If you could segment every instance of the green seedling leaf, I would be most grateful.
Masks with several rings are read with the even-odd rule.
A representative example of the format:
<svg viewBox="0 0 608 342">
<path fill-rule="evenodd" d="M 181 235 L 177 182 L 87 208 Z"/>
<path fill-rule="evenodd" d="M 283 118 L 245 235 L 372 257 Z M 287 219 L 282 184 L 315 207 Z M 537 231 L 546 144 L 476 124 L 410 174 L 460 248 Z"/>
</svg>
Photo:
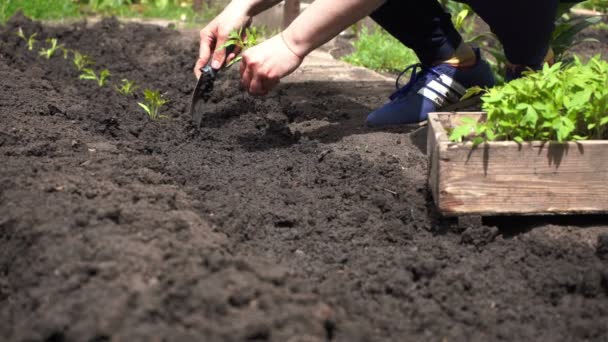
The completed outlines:
<svg viewBox="0 0 608 342">
<path fill-rule="evenodd" d="M 37 33 L 34 33 L 28 37 L 27 38 L 21 27 L 19 27 L 17 34 L 17 36 L 24 40 L 26 43 L 28 47 L 28 50 L 31 51 L 33 50 L 35 45 L 37 41 L 35 38 L 37 35 Z"/>
<path fill-rule="evenodd" d="M 111 74 L 110 74 L 109 70 L 105 69 L 100 72 L 99 75 L 95 73 L 95 71 L 89 68 L 84 68 L 82 73 L 79 77 L 79 79 L 86 80 L 91 80 L 96 81 L 99 87 L 103 87 L 104 86 L 107 79 Z"/>
<path fill-rule="evenodd" d="M 73 64 L 76 68 L 79 71 L 83 71 L 86 67 L 94 65 L 94 61 L 93 60 L 90 56 L 82 54 L 79 52 L 74 50 L 73 53 Z"/>
<path fill-rule="evenodd" d="M 99 77 L 97 80 L 99 87 L 103 87 L 104 86 L 107 79 L 111 74 L 109 70 L 105 69 L 100 72 Z"/>
<path fill-rule="evenodd" d="M 465 93 L 460 100 L 465 100 L 482 93 L 486 92 L 487 91 L 483 88 L 478 86 L 473 86 L 475 87 L 468 88 Z"/>
<path fill-rule="evenodd" d="M 160 110 L 168 101 L 162 97 L 159 91 L 155 91 L 148 89 L 144 89 L 144 103 L 138 102 L 138 105 L 143 108 L 146 113 L 151 120 L 154 120 L 166 118 L 168 117 L 164 115 L 160 115 Z"/>
<path fill-rule="evenodd" d="M 122 95 L 127 96 L 133 95 L 135 91 L 140 87 L 134 83 L 136 82 L 126 79 L 122 79 L 121 81 L 121 85 L 119 86 L 115 86 L 116 91 L 118 92 Z"/>
<path fill-rule="evenodd" d="M 82 70 L 83 72 L 79 77 L 79 79 L 86 80 L 97 80 L 97 76 L 94 70 L 93 70 L 89 68 L 85 68 Z"/>
<path fill-rule="evenodd" d="M 467 10 L 466 8 L 459 11 L 454 19 L 454 25 L 456 29 L 456 30 L 460 30 L 469 14 L 468 8 Z"/>
<path fill-rule="evenodd" d="M 219 47 L 223 49 L 233 46 L 238 48 L 243 51 L 254 46 L 258 44 L 259 34 L 257 28 L 253 27 L 251 28 L 247 28 L 243 33 L 243 29 L 238 30 L 233 30 L 229 35 L 229 39 L 224 43 Z M 229 67 L 234 64 L 243 59 L 239 56 L 232 60 L 226 67 Z"/>
<path fill-rule="evenodd" d="M 39 55 L 47 59 L 49 59 L 54 55 L 57 50 L 64 49 L 63 45 L 58 44 L 58 39 L 56 38 L 50 38 L 46 40 L 50 45 L 48 48 L 44 49 L 44 48 L 39 51 Z"/>
</svg>

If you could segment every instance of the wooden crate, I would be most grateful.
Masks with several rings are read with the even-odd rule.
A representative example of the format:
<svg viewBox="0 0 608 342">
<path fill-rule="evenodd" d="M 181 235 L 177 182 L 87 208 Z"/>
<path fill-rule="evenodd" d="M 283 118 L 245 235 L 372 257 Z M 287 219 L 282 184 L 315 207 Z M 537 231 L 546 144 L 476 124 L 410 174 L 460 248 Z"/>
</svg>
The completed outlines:
<svg viewBox="0 0 608 342">
<path fill-rule="evenodd" d="M 608 213 L 608 141 L 600 140 L 561 143 L 535 142 L 520 144 L 505 141 L 484 143 L 474 148 L 472 143 L 454 143 L 449 141 L 446 129 L 456 126 L 462 117 L 470 117 L 479 120 L 485 120 L 485 113 L 475 112 L 430 113 L 429 118 L 427 148 L 429 163 L 429 185 L 436 205 L 443 216 L 477 215 L 486 216 L 505 214 L 559 214 Z"/>
</svg>

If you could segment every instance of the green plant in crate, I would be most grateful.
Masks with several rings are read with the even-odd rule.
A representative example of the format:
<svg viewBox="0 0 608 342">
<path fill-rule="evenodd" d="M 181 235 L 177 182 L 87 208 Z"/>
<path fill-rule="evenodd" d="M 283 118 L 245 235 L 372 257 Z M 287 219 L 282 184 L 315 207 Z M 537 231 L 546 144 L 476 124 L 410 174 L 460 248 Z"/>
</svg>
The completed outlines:
<svg viewBox="0 0 608 342">
<path fill-rule="evenodd" d="M 162 97 L 159 91 L 155 91 L 148 89 L 144 89 L 144 103 L 138 102 L 138 105 L 144 109 L 148 116 L 152 120 L 163 119 L 168 117 L 165 115 L 160 115 L 160 109 L 169 101 Z"/>
<path fill-rule="evenodd" d="M 17 36 L 24 40 L 26 43 L 28 47 L 28 50 L 32 51 L 37 41 L 35 37 L 37 36 L 37 33 L 34 33 L 28 37 L 25 34 L 21 27 L 20 27 L 17 32 Z"/>
<path fill-rule="evenodd" d="M 116 91 L 120 93 L 121 95 L 128 96 L 132 95 L 139 87 L 140 86 L 136 85 L 134 81 L 131 81 L 127 79 L 122 79 L 121 81 L 121 85 L 119 86 L 115 86 Z"/>
<path fill-rule="evenodd" d="M 51 45 L 47 48 L 44 48 L 39 51 L 39 55 L 47 59 L 49 59 L 54 55 L 57 50 L 62 50 L 64 49 L 63 45 L 59 44 L 58 43 L 58 39 L 56 38 L 49 38 L 45 41 Z"/>
<path fill-rule="evenodd" d="M 94 70 L 89 68 L 85 68 L 81 71 L 83 72 L 79 77 L 80 79 L 85 80 L 92 80 L 96 81 L 99 87 L 103 87 L 106 83 L 107 79 L 111 74 L 109 70 L 105 69 L 99 72 L 101 73 L 97 74 L 96 74 Z"/>
<path fill-rule="evenodd" d="M 470 120 L 463 120 L 462 124 L 451 131 L 450 140 L 459 142 L 470 137 L 475 145 L 485 141 L 502 140 L 513 140 L 519 143 L 535 140 L 560 142 L 572 140 L 599 139 L 608 139 L 608 63 L 597 56 L 585 63 L 575 57 L 571 65 L 564 67 L 562 63 L 557 63 L 553 66 L 545 65 L 541 71 L 528 73 L 527 77 L 515 80 L 503 86 L 485 90 L 481 98 L 483 102 L 483 110 L 487 112 L 487 121 L 480 123 Z"/>
<path fill-rule="evenodd" d="M 73 59 L 72 61 L 74 66 L 75 66 L 78 71 L 81 71 L 88 66 L 90 66 L 94 65 L 94 61 L 93 60 L 90 56 L 83 54 L 78 51 L 74 50 L 73 53 Z"/>
</svg>

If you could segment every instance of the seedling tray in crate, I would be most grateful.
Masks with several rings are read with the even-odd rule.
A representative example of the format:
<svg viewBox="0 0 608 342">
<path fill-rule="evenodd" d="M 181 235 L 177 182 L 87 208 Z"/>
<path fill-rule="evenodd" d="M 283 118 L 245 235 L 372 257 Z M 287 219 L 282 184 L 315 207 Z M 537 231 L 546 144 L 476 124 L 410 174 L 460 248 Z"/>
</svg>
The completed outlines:
<svg viewBox="0 0 608 342">
<path fill-rule="evenodd" d="M 509 141 L 489 142 L 473 147 L 472 142 L 456 143 L 448 141 L 448 131 L 457 125 L 464 116 L 479 120 L 485 120 L 487 114 L 478 112 L 429 113 L 427 148 L 429 163 L 429 176 L 428 181 L 434 201 L 440 213 L 445 216 L 477 215 L 486 216 L 509 214 L 608 214 L 608 140 L 594 140 L 562 143 L 533 141 L 520 144 Z"/>
</svg>

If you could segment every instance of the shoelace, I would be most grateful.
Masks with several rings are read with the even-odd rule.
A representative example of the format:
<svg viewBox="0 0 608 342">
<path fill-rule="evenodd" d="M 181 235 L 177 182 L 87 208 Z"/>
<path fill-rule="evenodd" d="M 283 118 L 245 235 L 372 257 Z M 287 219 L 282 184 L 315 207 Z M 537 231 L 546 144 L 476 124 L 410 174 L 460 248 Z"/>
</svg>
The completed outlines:
<svg viewBox="0 0 608 342">
<path fill-rule="evenodd" d="M 407 67 L 401 72 L 397 78 L 395 83 L 396 91 L 389 96 L 390 100 L 394 100 L 394 99 L 403 95 L 407 94 L 414 85 L 419 81 L 425 77 L 428 73 L 432 73 L 438 76 L 441 75 L 431 67 L 423 65 L 422 63 L 417 63 L 411 65 Z M 407 84 L 401 87 L 399 85 L 400 78 L 409 70 L 411 70 L 410 79 Z"/>
</svg>

